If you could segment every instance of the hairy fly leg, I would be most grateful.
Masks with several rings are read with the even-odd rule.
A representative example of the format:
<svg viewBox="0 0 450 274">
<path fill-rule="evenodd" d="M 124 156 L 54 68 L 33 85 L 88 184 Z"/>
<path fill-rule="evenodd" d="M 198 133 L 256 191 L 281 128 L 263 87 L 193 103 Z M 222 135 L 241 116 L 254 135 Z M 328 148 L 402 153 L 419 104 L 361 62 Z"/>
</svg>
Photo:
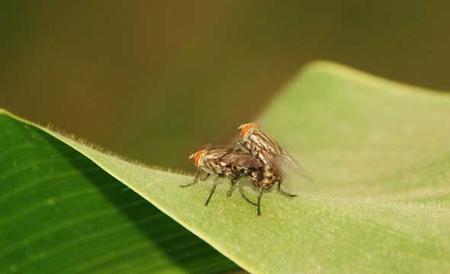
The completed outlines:
<svg viewBox="0 0 450 274">
<path fill-rule="evenodd" d="M 201 172 L 200 169 L 198 169 L 195 174 L 194 177 L 193 182 L 185 184 L 180 185 L 180 187 L 188 187 L 193 185 L 197 183 Z M 209 174 L 208 175 L 209 177 Z"/>
<path fill-rule="evenodd" d="M 277 190 L 279 193 L 288 197 L 297 197 L 297 195 L 296 194 L 292 194 L 285 191 L 281 189 L 281 181 L 278 181 L 277 186 Z"/>
<path fill-rule="evenodd" d="M 261 200 L 263 193 L 263 188 L 262 185 L 259 189 L 259 191 L 257 201 L 257 216 L 260 216 L 261 214 L 261 208 L 260 210 L 261 204 Z"/>
<path fill-rule="evenodd" d="M 241 183 L 239 186 L 239 190 L 242 198 L 246 201 L 252 205 L 257 206 L 257 203 L 256 203 L 252 201 L 247 197 L 243 188 L 243 184 Z"/>
<path fill-rule="evenodd" d="M 230 179 L 231 185 L 228 191 L 227 192 L 226 196 L 229 197 L 231 197 L 237 183 L 240 178 L 241 177 L 234 177 Z"/>
<path fill-rule="evenodd" d="M 206 207 L 209 203 L 212 197 L 212 196 L 216 189 L 218 182 L 218 176 L 216 176 L 215 178 L 214 176 L 214 181 L 213 186 L 207 199 L 205 203 L 205 205 Z"/>
</svg>

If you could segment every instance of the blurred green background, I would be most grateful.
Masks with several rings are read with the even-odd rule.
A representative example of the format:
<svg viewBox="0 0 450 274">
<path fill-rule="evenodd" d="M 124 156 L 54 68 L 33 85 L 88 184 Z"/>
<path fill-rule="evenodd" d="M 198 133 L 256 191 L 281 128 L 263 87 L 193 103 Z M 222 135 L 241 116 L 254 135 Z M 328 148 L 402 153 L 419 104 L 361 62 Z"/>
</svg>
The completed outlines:
<svg viewBox="0 0 450 274">
<path fill-rule="evenodd" d="M 5 1 L 0 1 L 0 106 L 44 125 L 50 124 L 100 145 L 107 149 L 150 164 L 180 169 L 192 170 L 188 155 L 206 142 L 219 143 L 228 142 L 236 133 L 236 128 L 240 123 L 254 119 L 277 92 L 305 63 L 317 59 L 328 59 L 346 64 L 387 78 L 436 89 L 450 90 L 448 67 L 450 56 L 449 16 L 450 2 L 440 1 L 264 1 Z"/>
</svg>

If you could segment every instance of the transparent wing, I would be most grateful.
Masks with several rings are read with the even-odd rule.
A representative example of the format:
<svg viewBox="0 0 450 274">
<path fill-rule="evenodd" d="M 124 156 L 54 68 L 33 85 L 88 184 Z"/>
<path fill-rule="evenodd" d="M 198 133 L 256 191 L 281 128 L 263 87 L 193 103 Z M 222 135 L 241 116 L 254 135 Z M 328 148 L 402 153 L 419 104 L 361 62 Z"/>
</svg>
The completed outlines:
<svg viewBox="0 0 450 274">
<path fill-rule="evenodd" d="M 223 157 L 222 158 L 222 162 L 223 161 L 230 164 L 243 167 L 248 168 L 258 169 L 263 167 L 263 165 L 261 161 L 253 157 L 252 155 L 248 154 L 240 154 L 236 153 L 234 154 L 228 154 Z"/>
<path fill-rule="evenodd" d="M 281 173 L 283 180 L 281 185 L 281 189 L 292 194 L 298 194 L 302 189 L 304 185 L 303 183 L 306 182 L 310 183 L 313 182 L 313 178 L 306 170 L 296 159 L 291 156 L 287 154 L 282 154 L 275 158 L 275 161 L 277 168 Z"/>
<path fill-rule="evenodd" d="M 296 173 L 300 175 L 309 182 L 313 182 L 314 180 L 312 176 L 307 171 L 298 161 L 286 152 L 284 151 L 282 155 L 278 157 L 281 165 L 285 169 L 291 169 Z"/>
</svg>

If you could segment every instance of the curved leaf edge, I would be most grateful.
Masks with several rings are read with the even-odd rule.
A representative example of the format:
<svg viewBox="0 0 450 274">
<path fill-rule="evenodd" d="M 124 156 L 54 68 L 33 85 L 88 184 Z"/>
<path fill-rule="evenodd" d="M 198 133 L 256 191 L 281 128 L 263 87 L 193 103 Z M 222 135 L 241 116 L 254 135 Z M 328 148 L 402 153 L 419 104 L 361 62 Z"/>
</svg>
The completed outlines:
<svg viewBox="0 0 450 274">
<path fill-rule="evenodd" d="M 6 110 L 0 108 L 0 113 L 11 117 L 26 124 L 39 129 L 69 146 L 90 160 L 107 173 L 118 180 L 141 196 L 175 221 L 212 246 L 225 256 L 243 268 L 251 272 L 258 272 L 259 269 L 249 262 L 236 257 L 229 253 L 220 243 L 210 238 L 191 225 L 185 222 L 172 212 L 164 207 L 157 201 L 145 195 L 137 189 L 130 185 L 118 174 L 110 170 L 86 151 L 94 151 L 102 153 L 111 157 L 115 157 L 125 162 L 145 167 L 153 171 L 180 176 L 187 180 L 191 180 L 191 175 L 178 170 L 165 169 L 160 167 L 145 165 L 137 161 L 128 159 L 105 150 L 73 135 L 65 133 L 52 127 L 45 127 L 18 116 Z M 318 70 L 354 81 L 361 82 L 365 84 L 380 87 L 387 92 L 395 92 L 398 94 L 414 94 L 418 96 L 425 95 L 426 99 L 435 97 L 440 100 L 444 99 L 450 101 L 449 97 L 439 91 L 435 91 L 405 84 L 375 76 L 346 66 L 327 61 L 320 60 L 307 64 L 293 80 L 280 90 L 290 89 L 288 88 L 304 75 Z M 310 197 L 314 199 L 315 194 Z M 365 203 L 368 201 L 359 201 Z M 402 206 L 407 206 L 403 203 Z M 83 147 L 82 150 L 79 146 Z M 352 201 L 357 203 L 358 201 Z"/>
</svg>

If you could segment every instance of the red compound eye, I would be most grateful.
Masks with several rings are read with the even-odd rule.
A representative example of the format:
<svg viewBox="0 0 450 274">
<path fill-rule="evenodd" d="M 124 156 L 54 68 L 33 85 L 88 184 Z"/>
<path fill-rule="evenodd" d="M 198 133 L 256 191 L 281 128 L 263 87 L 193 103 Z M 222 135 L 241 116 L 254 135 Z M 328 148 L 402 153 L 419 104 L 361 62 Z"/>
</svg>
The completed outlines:
<svg viewBox="0 0 450 274">
<path fill-rule="evenodd" d="M 256 124 L 254 123 L 248 123 L 244 124 L 239 127 L 240 131 L 240 137 L 243 137 L 247 135 L 249 131 L 250 131 L 256 127 Z"/>
<path fill-rule="evenodd" d="M 202 163 L 200 163 L 203 156 L 206 152 L 206 150 L 200 150 L 193 154 L 194 163 L 197 167 L 198 166 Z"/>
</svg>

